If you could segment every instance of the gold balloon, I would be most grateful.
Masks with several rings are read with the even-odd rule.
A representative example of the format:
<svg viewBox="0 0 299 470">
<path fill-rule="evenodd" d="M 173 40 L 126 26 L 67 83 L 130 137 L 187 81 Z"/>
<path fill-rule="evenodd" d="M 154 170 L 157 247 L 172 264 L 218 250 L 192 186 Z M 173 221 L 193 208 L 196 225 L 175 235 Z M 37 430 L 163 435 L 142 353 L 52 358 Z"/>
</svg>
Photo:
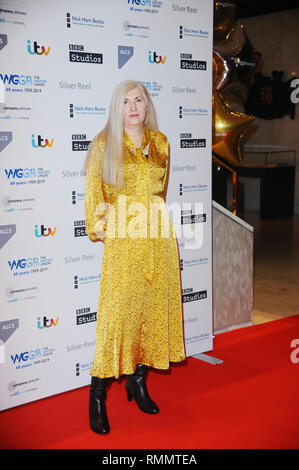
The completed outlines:
<svg viewBox="0 0 299 470">
<path fill-rule="evenodd" d="M 214 50 L 213 51 L 213 89 L 221 90 L 227 86 L 232 82 L 233 78 L 232 67 L 229 62 L 230 59 L 225 58 L 221 54 Z"/>
<path fill-rule="evenodd" d="M 236 22 L 233 26 L 229 33 L 224 41 L 220 42 L 214 41 L 214 49 L 222 54 L 230 57 L 234 57 L 238 55 L 242 49 L 242 48 L 246 41 L 246 34 L 243 25 L 238 22 Z"/>
<path fill-rule="evenodd" d="M 217 1 L 214 2 L 214 29 L 213 27 L 214 39 L 217 41 L 223 41 L 227 35 L 230 31 L 234 24 L 235 20 L 236 0 L 223 1 L 225 2 Z"/>
<path fill-rule="evenodd" d="M 218 156 L 223 158 L 236 166 L 240 166 L 243 161 L 244 144 L 248 137 L 248 128 L 255 119 L 255 117 L 239 112 L 233 110 L 225 101 L 218 90 L 214 90 L 212 103 L 213 115 L 213 140 L 212 149 Z"/>
</svg>

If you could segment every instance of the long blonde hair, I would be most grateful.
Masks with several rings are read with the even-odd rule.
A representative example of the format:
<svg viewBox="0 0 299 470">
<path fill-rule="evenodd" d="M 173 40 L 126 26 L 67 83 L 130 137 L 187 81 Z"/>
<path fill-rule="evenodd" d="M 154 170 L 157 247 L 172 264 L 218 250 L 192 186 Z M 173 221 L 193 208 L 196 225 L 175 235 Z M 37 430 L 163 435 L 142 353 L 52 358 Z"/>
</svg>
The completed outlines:
<svg viewBox="0 0 299 470">
<path fill-rule="evenodd" d="M 141 82 L 132 80 L 126 80 L 117 85 L 113 92 L 110 105 L 108 120 L 105 126 L 94 138 L 90 145 L 90 150 L 100 137 L 104 138 L 104 151 L 101 159 L 99 155 L 96 157 L 102 160 L 102 165 L 100 165 L 99 170 L 104 181 L 119 188 L 123 185 L 123 171 L 122 167 L 123 155 L 123 133 L 124 129 L 123 122 L 123 106 L 126 95 L 131 90 L 138 87 L 141 91 L 146 102 L 148 108 L 144 123 L 144 127 L 150 130 L 159 130 L 158 127 L 156 113 L 152 100 L 146 88 Z M 92 152 L 88 151 L 88 156 Z"/>
</svg>

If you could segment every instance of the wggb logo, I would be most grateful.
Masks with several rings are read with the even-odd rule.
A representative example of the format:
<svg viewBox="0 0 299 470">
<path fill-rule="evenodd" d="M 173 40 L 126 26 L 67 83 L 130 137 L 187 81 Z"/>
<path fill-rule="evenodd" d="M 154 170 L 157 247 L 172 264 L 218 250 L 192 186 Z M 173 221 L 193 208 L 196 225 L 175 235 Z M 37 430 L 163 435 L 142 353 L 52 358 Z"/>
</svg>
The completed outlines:
<svg viewBox="0 0 299 470">
<path fill-rule="evenodd" d="M 39 262 L 39 258 L 37 257 L 33 257 L 35 258 L 20 258 L 16 260 L 15 259 L 11 260 L 8 260 L 8 264 L 10 268 L 11 271 L 16 270 L 20 270 L 33 267 L 38 267 L 40 263 Z"/>
<path fill-rule="evenodd" d="M 163 1 L 159 0 L 127 0 L 127 3 L 129 6 L 130 11 L 134 12 L 147 13 L 158 13 L 158 11 L 163 5 Z"/>
<path fill-rule="evenodd" d="M 33 84 L 33 80 L 32 76 L 28 75 L 10 74 L 4 74 L 0 73 L 0 79 L 3 83 L 4 84 L 23 85 L 21 86 L 28 85 L 32 86 Z"/>
<path fill-rule="evenodd" d="M 36 177 L 37 174 L 36 169 L 37 168 L 17 168 L 13 169 L 4 169 L 7 179 L 14 178 L 12 179 L 19 178 L 17 179 Z"/>
<path fill-rule="evenodd" d="M 4 91 L 9 92 L 16 93 L 14 92 L 25 93 L 42 93 L 43 89 L 47 84 L 47 80 L 43 79 L 39 75 L 35 75 L 31 76 L 31 75 L 7 73 L 0 73 L 0 83 L 6 86 Z"/>
</svg>

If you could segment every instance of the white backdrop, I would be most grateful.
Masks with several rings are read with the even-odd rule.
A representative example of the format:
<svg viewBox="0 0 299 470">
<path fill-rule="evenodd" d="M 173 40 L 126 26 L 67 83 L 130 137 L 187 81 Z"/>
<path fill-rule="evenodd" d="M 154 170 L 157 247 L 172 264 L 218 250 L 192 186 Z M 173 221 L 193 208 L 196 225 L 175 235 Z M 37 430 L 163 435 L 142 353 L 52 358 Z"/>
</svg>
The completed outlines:
<svg viewBox="0 0 299 470">
<path fill-rule="evenodd" d="M 170 216 L 174 202 L 181 205 L 181 227 L 176 227 L 180 252 L 186 349 L 188 356 L 212 350 L 211 169 L 211 117 L 213 0 L 160 1 L 156 0 L 65 0 L 54 2 L 50 0 L 22 0 L 22 6 L 9 0 L 0 3 L 0 54 L 1 58 L 0 79 L 2 101 L 0 107 L 1 222 L 0 227 L 1 282 L 0 297 L 0 382 L 1 409 L 6 409 L 47 396 L 89 384 L 95 343 L 95 326 L 103 249 L 103 243 L 93 243 L 86 237 L 84 214 L 84 160 L 89 142 L 105 124 L 112 92 L 116 84 L 125 79 L 138 79 L 146 85 L 156 106 L 160 130 L 167 135 L 171 146 L 171 161 L 167 200 Z M 186 237 L 186 228 L 203 234 L 202 244 L 196 245 Z"/>
</svg>

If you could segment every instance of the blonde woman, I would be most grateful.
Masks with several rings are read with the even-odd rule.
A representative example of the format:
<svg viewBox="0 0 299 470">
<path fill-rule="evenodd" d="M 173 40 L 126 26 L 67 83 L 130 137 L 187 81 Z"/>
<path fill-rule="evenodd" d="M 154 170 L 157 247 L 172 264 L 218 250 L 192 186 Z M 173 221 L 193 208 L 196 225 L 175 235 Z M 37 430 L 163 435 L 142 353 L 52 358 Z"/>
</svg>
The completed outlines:
<svg viewBox="0 0 299 470">
<path fill-rule="evenodd" d="M 87 154 L 85 200 L 86 231 L 91 241 L 104 243 L 96 331 L 96 345 L 91 374 L 89 410 L 90 428 L 101 435 L 110 431 L 105 402 L 107 388 L 112 380 L 127 375 L 125 387 L 129 402 L 133 397 L 142 412 L 153 414 L 160 412 L 157 404 L 150 398 L 145 381 L 148 368 L 169 369 L 170 363 L 182 361 L 186 358 L 184 345 L 179 254 L 174 230 L 166 208 L 166 195 L 169 170 L 169 147 L 167 137 L 159 131 L 154 106 L 146 88 L 140 82 L 128 80 L 119 84 L 115 89 L 111 100 L 109 116 L 106 126 L 92 141 Z"/>
</svg>

